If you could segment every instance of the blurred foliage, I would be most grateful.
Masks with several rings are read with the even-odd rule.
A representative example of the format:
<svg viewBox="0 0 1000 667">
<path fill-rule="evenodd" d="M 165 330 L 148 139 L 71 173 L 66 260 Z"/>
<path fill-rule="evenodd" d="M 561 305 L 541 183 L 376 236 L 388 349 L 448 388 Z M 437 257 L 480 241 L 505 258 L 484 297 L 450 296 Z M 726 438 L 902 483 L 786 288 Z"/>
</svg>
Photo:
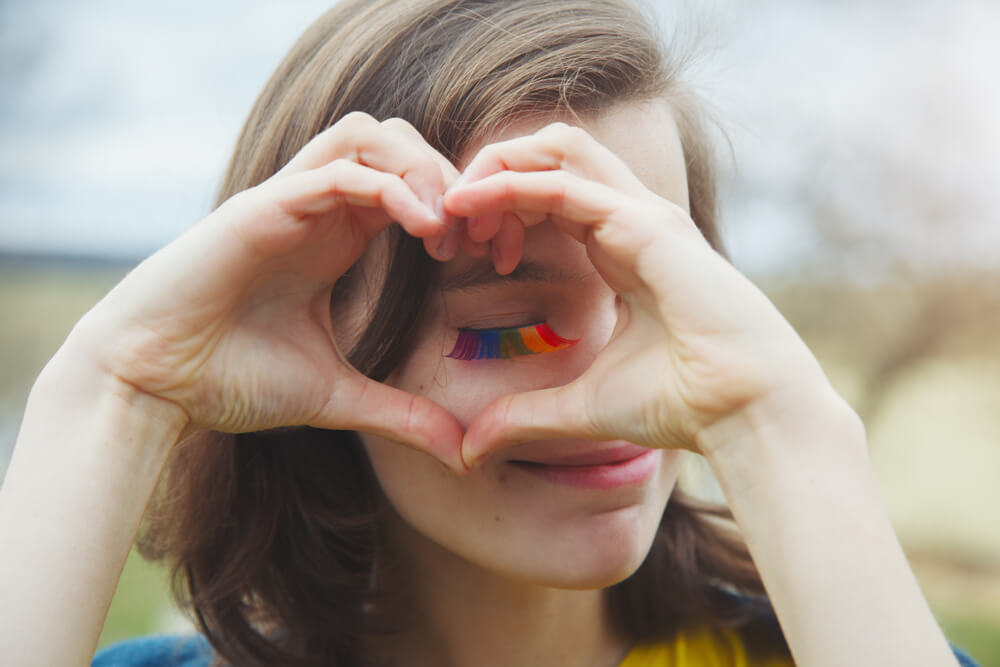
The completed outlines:
<svg viewBox="0 0 1000 667">
<path fill-rule="evenodd" d="M 946 635 L 953 644 L 965 651 L 979 663 L 980 667 L 1000 667 L 1000 619 L 987 617 L 981 615 L 938 613 L 937 618 Z"/>
<path fill-rule="evenodd" d="M 0 403 L 22 403 L 34 379 L 68 334 L 75 322 L 121 279 L 130 267 L 118 264 L 93 262 L 34 261 L 0 257 L 0 369 Z"/>
<path fill-rule="evenodd" d="M 930 276 L 901 276 L 874 284 L 852 284 L 824 282 L 802 282 L 788 278 L 775 280 L 764 286 L 766 292 L 809 345 L 825 367 L 849 372 L 858 376 L 854 389 L 846 397 L 866 422 L 874 421 L 897 381 L 910 369 L 933 358 L 963 359 L 978 358 L 1000 360 L 1000 348 L 996 344 L 996 333 L 1000 328 L 1000 276 L 995 272 L 966 271 Z"/>
<path fill-rule="evenodd" d="M 172 605 L 169 590 L 168 574 L 164 567 L 144 561 L 134 549 L 127 559 L 98 644 L 99 648 L 133 637 L 169 632 L 183 633 L 191 631 L 185 626 L 182 618 Z"/>
</svg>

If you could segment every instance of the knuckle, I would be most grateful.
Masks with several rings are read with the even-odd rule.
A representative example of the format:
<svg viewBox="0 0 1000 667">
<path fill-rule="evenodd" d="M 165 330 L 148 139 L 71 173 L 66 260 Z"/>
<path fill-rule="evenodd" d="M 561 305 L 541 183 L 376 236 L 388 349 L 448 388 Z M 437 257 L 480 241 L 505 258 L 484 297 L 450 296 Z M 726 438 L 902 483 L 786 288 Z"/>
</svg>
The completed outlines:
<svg viewBox="0 0 1000 667">
<path fill-rule="evenodd" d="M 345 115 L 333 126 L 338 132 L 343 134 L 342 142 L 343 152 L 350 154 L 351 159 L 357 162 L 363 162 L 362 158 L 366 145 L 370 143 L 373 129 L 378 127 L 379 123 L 368 113 L 360 111 L 352 111 Z"/>
<path fill-rule="evenodd" d="M 370 127 L 378 122 L 368 113 L 361 111 L 353 111 L 344 115 L 335 125 L 350 129 L 358 129 Z"/>
<path fill-rule="evenodd" d="M 577 155 L 591 145 L 594 141 L 591 135 L 585 130 L 576 126 L 566 126 L 561 133 L 562 147 L 564 156 L 573 156 Z"/>
<path fill-rule="evenodd" d="M 491 163 L 499 161 L 501 156 L 501 148 L 495 144 L 491 144 L 482 148 L 477 155 L 477 160 L 483 160 L 489 163 Z"/>
<path fill-rule="evenodd" d="M 575 142 L 583 141 L 587 141 L 591 139 L 590 134 L 580 127 L 575 125 L 571 125 L 561 121 L 558 121 L 547 126 L 543 131 L 559 142 L 571 145 Z"/>
<path fill-rule="evenodd" d="M 562 122 L 557 122 L 545 127 L 547 136 L 552 142 L 549 149 L 558 161 L 561 168 L 566 168 L 567 164 L 576 162 L 582 151 L 586 150 L 594 140 L 588 132 L 580 127 Z"/>
<path fill-rule="evenodd" d="M 569 141 L 588 141 L 591 139 L 591 135 L 585 130 L 578 126 L 565 125 L 561 132 L 562 136 Z"/>
<path fill-rule="evenodd" d="M 515 173 L 509 172 L 504 172 L 500 178 L 501 188 L 501 196 L 502 200 L 511 203 L 515 203 L 518 196 L 517 177 Z"/>
<path fill-rule="evenodd" d="M 404 132 L 408 134 L 419 134 L 414 126 L 408 121 L 399 117 L 391 117 L 381 122 L 381 126 L 388 130 Z"/>
<path fill-rule="evenodd" d="M 566 122 L 562 121 L 555 121 L 550 123 L 543 128 L 542 132 L 552 134 L 556 133 L 561 132 L 570 127 Z"/>
<path fill-rule="evenodd" d="M 549 198 L 550 202 L 550 209 L 558 215 L 564 214 L 567 197 L 565 186 L 560 183 L 555 186 L 552 191 Z"/>
<path fill-rule="evenodd" d="M 337 158 L 327 164 L 324 168 L 330 178 L 336 180 L 344 177 L 349 171 L 353 170 L 356 165 L 353 161 L 345 158 Z"/>
</svg>

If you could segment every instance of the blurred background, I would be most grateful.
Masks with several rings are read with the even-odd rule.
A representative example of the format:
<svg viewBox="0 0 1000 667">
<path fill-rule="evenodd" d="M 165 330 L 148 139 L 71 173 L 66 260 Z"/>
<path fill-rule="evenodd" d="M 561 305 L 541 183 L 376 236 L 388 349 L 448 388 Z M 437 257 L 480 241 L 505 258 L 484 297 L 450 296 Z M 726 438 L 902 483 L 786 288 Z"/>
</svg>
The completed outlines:
<svg viewBox="0 0 1000 667">
<path fill-rule="evenodd" d="M 991 0 L 847 0 L 650 2 L 668 36 L 679 23 L 684 36 L 699 33 L 702 57 L 694 62 L 690 78 L 711 102 L 718 120 L 724 179 L 724 229 L 733 261 L 764 288 L 815 351 L 834 383 L 867 422 L 875 466 L 898 533 L 935 612 L 954 643 L 968 647 L 983 666 L 1000 666 L 1000 226 L 1000 5 Z M 37 0 L 0 3 L 0 474 L 2 478 L 31 382 L 79 317 L 136 263 L 205 215 L 245 114 L 271 71 L 302 30 L 331 3 L 323 1 L 126 3 Z M 186 621 L 169 604 L 164 570 L 131 557 L 102 638 L 102 645 L 131 635 L 183 630 Z"/>
</svg>

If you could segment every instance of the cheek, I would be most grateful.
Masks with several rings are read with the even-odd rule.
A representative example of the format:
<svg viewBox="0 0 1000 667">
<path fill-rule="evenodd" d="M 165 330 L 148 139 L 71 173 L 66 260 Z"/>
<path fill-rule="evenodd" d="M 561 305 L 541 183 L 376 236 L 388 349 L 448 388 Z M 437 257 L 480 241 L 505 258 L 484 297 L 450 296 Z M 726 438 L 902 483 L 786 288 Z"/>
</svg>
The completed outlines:
<svg viewBox="0 0 1000 667">
<path fill-rule="evenodd" d="M 407 509 L 426 507 L 438 508 L 446 503 L 442 500 L 449 495 L 445 492 L 459 479 L 437 460 L 412 448 L 369 434 L 360 434 L 365 449 L 379 483 L 390 502 L 404 516 L 408 514 Z"/>
<path fill-rule="evenodd" d="M 494 401 L 506 395 L 565 385 L 578 377 L 589 367 L 599 347 L 589 342 L 582 341 L 576 346 L 567 350 L 512 359 L 466 361 L 446 359 L 429 360 L 422 364 L 418 358 L 404 366 L 392 379 L 393 385 L 406 391 L 428 397 L 452 413 L 466 428 L 478 413 Z"/>
</svg>

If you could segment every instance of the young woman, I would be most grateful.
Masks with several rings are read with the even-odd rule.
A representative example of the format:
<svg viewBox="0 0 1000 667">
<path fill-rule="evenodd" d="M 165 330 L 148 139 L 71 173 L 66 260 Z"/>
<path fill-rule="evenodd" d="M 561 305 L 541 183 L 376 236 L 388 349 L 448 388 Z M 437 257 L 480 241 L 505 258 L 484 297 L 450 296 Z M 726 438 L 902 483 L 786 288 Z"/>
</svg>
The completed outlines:
<svg viewBox="0 0 1000 667">
<path fill-rule="evenodd" d="M 101 654 L 96 664 L 371 665 L 810 665 L 956 665 L 956 661 L 918 589 L 880 501 L 859 420 L 831 388 L 812 355 L 764 296 L 722 258 L 715 227 L 713 173 L 698 106 L 642 17 L 623 0 L 347 0 L 319 18 L 280 65 L 250 114 L 222 188 L 219 209 L 138 267 L 80 321 L 33 388 L 0 503 L 3 653 L 7 665 L 88 664 L 121 567 L 145 512 L 145 553 L 171 562 L 204 638 L 129 643 Z M 739 533 L 721 509 L 702 506 L 673 489 L 686 451 L 704 455 L 722 486 Z"/>
</svg>

